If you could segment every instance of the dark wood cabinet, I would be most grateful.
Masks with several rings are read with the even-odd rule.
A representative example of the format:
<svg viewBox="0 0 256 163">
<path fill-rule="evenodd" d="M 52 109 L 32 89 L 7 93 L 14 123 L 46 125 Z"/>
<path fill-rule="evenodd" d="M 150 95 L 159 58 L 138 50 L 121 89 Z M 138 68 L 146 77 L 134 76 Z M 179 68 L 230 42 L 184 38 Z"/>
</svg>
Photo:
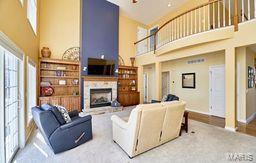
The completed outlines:
<svg viewBox="0 0 256 163">
<path fill-rule="evenodd" d="M 125 66 L 119 66 L 118 85 L 118 101 L 120 102 L 122 106 L 129 106 L 138 105 L 140 102 L 140 94 L 138 91 L 138 79 L 137 75 L 138 69 L 137 67 Z"/>
</svg>

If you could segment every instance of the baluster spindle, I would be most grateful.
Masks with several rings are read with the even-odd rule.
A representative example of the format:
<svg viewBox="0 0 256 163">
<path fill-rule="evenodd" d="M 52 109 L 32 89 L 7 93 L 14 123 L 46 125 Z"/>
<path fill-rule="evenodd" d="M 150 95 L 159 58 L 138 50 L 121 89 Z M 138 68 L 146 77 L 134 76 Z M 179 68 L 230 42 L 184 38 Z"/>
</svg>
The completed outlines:
<svg viewBox="0 0 256 163">
<path fill-rule="evenodd" d="M 196 9 L 194 15 L 195 13 L 195 21 L 194 19 L 195 27 L 195 31 L 193 32 L 197 33 L 197 11 Z"/>
<path fill-rule="evenodd" d="M 223 27 L 227 26 L 226 25 L 226 0 L 223 0 Z"/>
<path fill-rule="evenodd" d="M 208 13 L 207 18 L 208 16 L 207 20 L 208 24 L 208 28 L 206 29 L 210 30 L 211 29 L 211 25 L 210 12 L 210 10 L 211 12 L 210 7 L 212 5 L 208 4 Z"/>
<path fill-rule="evenodd" d="M 251 20 L 251 0 L 248 0 L 248 20 Z"/>
<path fill-rule="evenodd" d="M 183 18 L 184 21 L 183 22 L 183 35 L 185 38 L 186 34 L 186 15 L 184 13 Z"/>
<path fill-rule="evenodd" d="M 213 3 L 213 29 L 215 29 L 216 28 L 215 23 L 215 3 Z"/>
<path fill-rule="evenodd" d="M 228 9 L 229 13 L 229 27 L 231 24 L 231 0 L 227 0 L 229 1 L 229 11 Z"/>
<path fill-rule="evenodd" d="M 201 18 L 201 8 L 199 8 L 198 11 L 199 17 L 198 15 L 199 19 L 198 23 L 199 27 L 199 32 L 201 32 L 201 21 L 202 23 Z"/>
<path fill-rule="evenodd" d="M 245 4 L 244 0 L 242 0 L 242 14 L 241 12 L 242 16 L 242 22 L 246 21 L 245 20 L 245 7 L 244 2 Z"/>
<path fill-rule="evenodd" d="M 218 27 L 219 29 L 221 25 L 220 22 L 220 1 L 219 1 L 216 3 L 218 7 L 217 9 L 218 11 Z"/>
<path fill-rule="evenodd" d="M 204 12 L 203 17 L 203 31 L 206 31 L 206 6 L 203 7 Z"/>
<path fill-rule="evenodd" d="M 189 34 L 189 23 L 190 25 L 189 20 L 189 13 L 185 14 L 187 15 L 187 23 L 186 21 L 187 31 L 186 29 L 187 33 L 187 37 Z"/>
<path fill-rule="evenodd" d="M 190 31 L 192 36 L 193 32 L 193 11 L 190 12 L 191 16 L 191 28 L 190 26 L 191 29 Z"/>
<path fill-rule="evenodd" d="M 254 18 L 256 18 L 256 0 L 254 0 Z"/>
</svg>

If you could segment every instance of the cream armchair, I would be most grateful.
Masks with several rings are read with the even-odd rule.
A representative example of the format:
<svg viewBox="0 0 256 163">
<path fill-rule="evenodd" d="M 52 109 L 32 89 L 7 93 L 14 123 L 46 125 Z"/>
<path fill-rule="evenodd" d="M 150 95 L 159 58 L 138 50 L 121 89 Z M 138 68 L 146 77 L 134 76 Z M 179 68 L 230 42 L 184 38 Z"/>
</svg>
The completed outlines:
<svg viewBox="0 0 256 163">
<path fill-rule="evenodd" d="M 183 116 L 185 108 L 185 102 L 176 101 L 174 102 L 169 102 L 153 104 L 142 105 L 138 105 L 135 109 L 133 109 L 127 122 L 118 117 L 119 116 L 113 115 L 111 118 L 113 126 L 113 139 L 129 156 L 131 158 L 135 156 L 153 148 L 169 141 L 178 137 L 180 130 Z"/>
</svg>

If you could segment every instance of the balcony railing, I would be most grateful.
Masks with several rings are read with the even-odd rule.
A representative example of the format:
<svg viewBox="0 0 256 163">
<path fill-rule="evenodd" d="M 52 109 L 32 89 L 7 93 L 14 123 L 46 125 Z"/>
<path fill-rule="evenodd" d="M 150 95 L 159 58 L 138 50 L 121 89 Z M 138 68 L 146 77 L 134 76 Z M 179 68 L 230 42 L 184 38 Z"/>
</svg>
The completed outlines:
<svg viewBox="0 0 256 163">
<path fill-rule="evenodd" d="M 247 21 L 256 18 L 256 0 L 215 0 L 199 6 L 181 14 L 173 18 L 158 28 L 156 32 L 134 43 L 136 47 L 137 51 L 137 56 L 151 51 L 155 51 L 161 47 L 169 43 L 174 41 L 185 37 L 203 32 L 217 29 L 234 25 L 235 31 L 239 30 L 238 29 L 238 23 Z"/>
</svg>

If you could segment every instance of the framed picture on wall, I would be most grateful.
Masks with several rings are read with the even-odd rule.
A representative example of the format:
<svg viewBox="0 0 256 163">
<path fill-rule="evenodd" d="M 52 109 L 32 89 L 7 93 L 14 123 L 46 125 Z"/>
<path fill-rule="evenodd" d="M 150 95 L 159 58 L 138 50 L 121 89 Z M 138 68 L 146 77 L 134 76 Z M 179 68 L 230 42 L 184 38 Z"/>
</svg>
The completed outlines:
<svg viewBox="0 0 256 163">
<path fill-rule="evenodd" d="M 182 88 L 186 88 L 195 89 L 196 87 L 196 74 L 194 73 L 186 73 L 182 74 Z"/>
</svg>

